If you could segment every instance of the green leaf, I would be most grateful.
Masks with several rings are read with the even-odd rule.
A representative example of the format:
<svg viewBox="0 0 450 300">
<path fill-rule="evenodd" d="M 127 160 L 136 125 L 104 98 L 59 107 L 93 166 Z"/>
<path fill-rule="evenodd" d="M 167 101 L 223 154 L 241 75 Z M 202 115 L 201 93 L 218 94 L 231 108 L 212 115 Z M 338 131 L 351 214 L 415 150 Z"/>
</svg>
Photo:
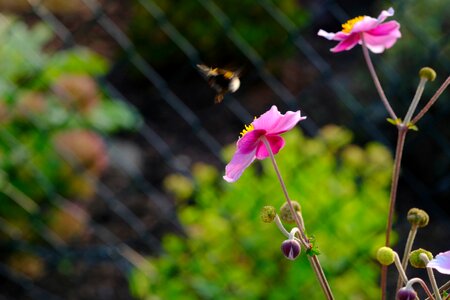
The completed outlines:
<svg viewBox="0 0 450 300">
<path fill-rule="evenodd" d="M 115 101 L 103 101 L 90 112 L 88 116 L 88 120 L 91 125 L 96 129 L 100 131 L 109 133 L 114 132 L 120 130 L 129 130 L 138 128 L 142 122 L 139 114 L 130 106 L 121 101 L 117 100 Z"/>
<path fill-rule="evenodd" d="M 401 118 L 399 118 L 395 119 L 395 120 L 391 118 L 387 118 L 387 121 L 392 124 L 394 125 L 398 125 L 402 123 L 402 122 Z"/>
</svg>

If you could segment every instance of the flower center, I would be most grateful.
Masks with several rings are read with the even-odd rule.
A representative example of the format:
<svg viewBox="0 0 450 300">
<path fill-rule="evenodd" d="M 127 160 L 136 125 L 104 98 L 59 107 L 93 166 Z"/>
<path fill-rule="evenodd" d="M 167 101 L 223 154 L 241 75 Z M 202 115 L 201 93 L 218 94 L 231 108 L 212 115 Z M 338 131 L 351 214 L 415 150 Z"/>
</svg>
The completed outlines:
<svg viewBox="0 0 450 300">
<path fill-rule="evenodd" d="M 364 16 L 359 16 L 357 17 L 356 17 L 347 21 L 346 23 L 342 24 L 342 32 L 346 33 L 350 33 L 353 28 L 355 24 L 363 20 L 364 18 Z"/>
<path fill-rule="evenodd" d="M 253 130 L 254 130 L 254 125 L 252 124 L 248 125 L 245 125 L 245 128 L 241 131 L 240 135 L 241 137 L 245 135 L 247 133 Z"/>
</svg>

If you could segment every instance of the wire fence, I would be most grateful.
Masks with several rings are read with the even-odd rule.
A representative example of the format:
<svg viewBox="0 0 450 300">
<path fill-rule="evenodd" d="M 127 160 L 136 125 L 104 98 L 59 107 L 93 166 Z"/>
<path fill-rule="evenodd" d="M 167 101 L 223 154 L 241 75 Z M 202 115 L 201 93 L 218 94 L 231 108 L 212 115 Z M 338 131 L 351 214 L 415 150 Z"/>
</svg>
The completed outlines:
<svg viewBox="0 0 450 300">
<path fill-rule="evenodd" d="M 106 41 L 108 50 L 114 52 L 110 73 L 95 79 L 108 97 L 142 112 L 143 120 L 137 131 L 125 137 L 126 143 L 138 146 L 138 157 L 143 158 L 140 165 L 134 167 L 121 156 L 127 154 L 114 137 L 103 136 L 110 154 L 115 152 L 112 171 L 98 180 L 89 178 L 96 187 L 95 205 L 73 209 L 71 200 L 57 192 L 58 188 L 35 164 L 36 159 L 27 142 L 16 138 L 14 132 L 0 129 L 1 139 L 12 152 L 17 152 L 23 165 L 27 166 L 53 206 L 88 224 L 89 240 L 74 245 L 63 240 L 42 221 L 43 207 L 19 188 L 7 183 L 8 174 L 0 173 L 3 194 L 25 212 L 34 225 L 32 229 L 45 243 L 38 246 L 25 237 L 26 233 L 0 215 L 0 231 L 8 238 L 1 243 L 4 253 L 24 250 L 34 253 L 43 259 L 48 269 L 47 279 L 58 273 L 58 263 L 64 259 L 75 259 L 89 272 L 106 263 L 116 271 L 107 270 L 98 276 L 110 279 L 92 292 L 81 276 L 68 285 L 71 290 L 80 289 L 74 298 L 129 299 L 125 277 L 132 266 L 149 273 L 154 272 L 144 256 L 161 254 L 160 239 L 164 232 L 173 231 L 183 234 L 183 229 L 177 220 L 173 201 L 161 188 L 162 177 L 173 172 L 190 176 L 190 162 L 203 159 L 222 168 L 221 150 L 225 145 L 232 142 L 241 124 L 248 122 L 265 107 L 237 99 L 253 97 L 260 90 L 275 104 L 291 110 L 300 109 L 309 116 L 303 129 L 310 135 L 315 135 L 320 127 L 332 121 L 348 126 L 357 133 L 357 143 L 376 139 L 392 148 L 395 133 L 384 122 L 385 114 L 375 92 L 364 94 L 350 82 L 353 76 L 363 76 L 365 81 L 369 77 L 352 64 L 352 59 L 362 62 L 355 54 L 343 54 L 340 59 L 327 53 L 331 45 L 315 37 L 319 24 L 336 28 L 354 13 L 334 0 L 303 3 L 312 20 L 303 28 L 298 27 L 274 1 L 264 0 L 254 1 L 254 6 L 265 11 L 267 20 L 282 28 L 287 36 L 286 46 L 295 49 L 292 57 L 302 68 L 310 70 L 311 77 L 301 82 L 302 88 L 298 91 L 288 86 L 235 26 L 236 22 L 215 0 L 194 1 L 218 26 L 236 51 L 236 57 L 249 63 L 242 79 L 244 85 L 238 93 L 227 96 L 221 105 L 212 105 L 212 99 L 202 100 L 211 96 L 206 83 L 196 70 L 196 65 L 203 62 L 204 52 L 186 37 L 187 28 L 177 27 L 166 12 L 153 0 L 138 0 L 133 2 L 133 8 L 150 16 L 176 49 L 184 54 L 184 63 L 170 72 L 154 66 L 134 44 L 128 33 L 123 15 L 110 15 L 110 11 L 131 10 L 127 1 L 80 0 L 76 7 L 82 7 L 83 15 L 79 20 L 68 20 L 51 2 L 30 0 L 17 9 L 21 17 L 13 22 L 43 22 L 50 28 L 54 36 L 49 50 L 53 53 L 81 45 L 79 41 L 93 33 Z M 409 140 L 403 172 L 403 195 L 400 199 L 399 213 L 410 207 L 409 201 L 432 212 L 437 221 L 434 229 L 447 232 L 446 239 L 435 245 L 444 247 L 448 238 L 449 221 L 448 198 L 450 191 L 450 133 L 448 126 L 449 103 L 442 98 L 442 104 L 420 124 L 420 133 Z M 3 261 L 0 265 L 1 286 L 0 297 L 6 299 L 67 299 L 66 290 L 58 286 L 58 280 L 38 280 L 18 272 Z M 443 49 L 448 48 L 449 30 L 430 37 L 408 13 L 409 1 L 395 1 L 396 17 L 402 20 L 402 30 L 409 33 L 423 45 L 427 63 L 449 73 L 450 62 Z M 389 95 L 396 95 L 399 101 L 393 106 L 399 110 L 407 107 L 410 94 L 403 93 L 402 74 L 382 56 L 374 58 Z M 39 54 L 30 49 L 28 57 L 22 57 L 31 67 L 44 72 L 46 67 L 39 64 Z M 414 164 L 423 155 L 432 155 L 438 159 L 438 164 L 426 167 Z M 30 123 L 41 136 L 48 135 L 47 129 L 36 120 L 29 119 Z M 194 81 L 193 88 L 200 87 L 201 92 L 184 91 Z M 115 287 L 118 282 L 120 291 L 112 295 L 106 291 Z M 62 155 L 61 160 L 73 162 L 73 158 Z M 130 74 L 118 74 L 124 70 L 135 70 Z M 348 66 L 353 74 L 339 69 Z M 418 145 L 428 144 L 423 153 Z M 116 184 L 117 177 L 126 184 Z M 139 79 L 139 84 L 133 85 L 133 79 Z M 0 21 L 7 22 L 2 12 Z"/>
</svg>

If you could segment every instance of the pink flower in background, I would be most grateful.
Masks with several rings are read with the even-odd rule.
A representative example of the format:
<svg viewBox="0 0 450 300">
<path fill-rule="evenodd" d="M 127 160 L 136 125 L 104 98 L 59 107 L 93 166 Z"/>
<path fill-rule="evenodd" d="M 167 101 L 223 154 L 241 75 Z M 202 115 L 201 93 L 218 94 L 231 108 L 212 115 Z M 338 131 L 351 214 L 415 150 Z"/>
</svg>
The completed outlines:
<svg viewBox="0 0 450 300">
<path fill-rule="evenodd" d="M 441 273 L 444 274 L 449 274 L 450 276 L 450 251 L 448 251 L 439 254 L 427 264 L 427 267 L 430 267 L 435 269 Z"/>
<path fill-rule="evenodd" d="M 278 110 L 276 106 L 272 106 L 271 109 L 256 119 L 242 131 L 241 136 L 237 142 L 237 149 L 230 163 L 226 166 L 224 179 L 229 182 L 233 182 L 239 179 L 243 172 L 256 158 L 260 160 L 269 157 L 269 153 L 264 144 L 263 138 L 267 139 L 273 153 L 277 154 L 283 147 L 286 141 L 279 135 L 290 130 L 301 120 L 307 118 L 301 116 L 299 111 L 294 112 L 290 111 L 283 115 Z"/>
<path fill-rule="evenodd" d="M 390 7 L 387 11 L 385 10 L 381 12 L 377 19 L 367 16 L 360 16 L 347 21 L 346 23 L 342 25 L 342 30 L 336 33 L 329 33 L 323 30 L 319 30 L 318 35 L 326 38 L 329 40 L 339 41 L 336 47 L 331 49 L 332 52 L 340 52 L 349 50 L 358 44 L 362 44 L 363 39 L 368 49 L 375 53 L 381 53 L 386 49 L 391 48 L 401 36 L 399 23 L 395 21 L 383 22 L 386 18 L 394 15 L 394 9 Z"/>
</svg>

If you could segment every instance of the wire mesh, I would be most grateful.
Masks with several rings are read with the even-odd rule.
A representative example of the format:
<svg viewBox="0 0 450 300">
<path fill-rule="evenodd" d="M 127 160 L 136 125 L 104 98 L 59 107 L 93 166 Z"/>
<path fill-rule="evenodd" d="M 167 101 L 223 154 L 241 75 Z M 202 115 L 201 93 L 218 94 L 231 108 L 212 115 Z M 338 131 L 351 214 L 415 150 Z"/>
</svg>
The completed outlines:
<svg viewBox="0 0 450 300">
<path fill-rule="evenodd" d="M 113 57 L 113 65 L 109 74 L 95 78 L 109 98 L 125 103 L 144 114 L 142 123 L 129 139 L 141 148 L 140 152 L 148 151 L 147 161 L 136 168 L 131 168 L 121 159 L 115 161 L 114 176 L 127 179 L 128 186 L 115 186 L 114 178 L 105 177 L 94 183 L 97 187 L 95 197 L 99 207 L 94 213 L 86 209 L 66 210 L 69 200 L 57 193 L 50 179 L 33 165 L 34 158 L 23 141 L 16 139 L 13 133 L 0 129 L 2 140 L 9 143 L 5 146 L 23 154 L 22 163 L 32 169 L 39 185 L 51 198 L 51 205 L 67 212 L 76 219 L 88 220 L 88 228 L 93 233 L 89 244 L 71 245 L 60 239 L 42 220 L 45 209 L 12 184 L 2 184 L 2 193 L 27 213 L 35 225 L 33 229 L 46 243 L 39 248 L 28 242 L 19 228 L 0 217 L 0 229 L 13 243 L 3 243 L 7 248 L 28 250 L 42 258 L 50 267 L 50 276 L 58 273 L 57 262 L 71 256 L 92 270 L 106 261 L 122 276 L 122 293 L 115 298 L 131 298 L 124 283 L 128 271 L 134 266 L 148 273 L 155 272 L 145 259 L 144 255 L 160 253 L 160 237 L 167 231 L 184 232 L 178 221 L 172 199 L 160 188 L 163 176 L 173 172 L 191 176 L 189 166 L 192 161 L 205 159 L 217 166 L 223 167 L 221 152 L 224 145 L 233 141 L 241 124 L 250 122 L 257 104 L 237 100 L 244 92 L 226 96 L 223 106 L 206 105 L 203 100 L 191 99 L 205 94 L 186 92 L 176 84 L 186 81 L 207 90 L 206 84 L 196 69 L 196 65 L 203 62 L 204 51 L 196 46 L 187 37 L 188 28 L 177 27 L 168 14 L 153 0 L 138 0 L 133 3 L 135 9 L 144 11 L 154 18 L 156 24 L 177 49 L 184 54 L 184 62 L 173 72 L 168 73 L 152 65 L 133 43 L 120 19 L 109 15 L 111 7 L 128 8 L 128 3 L 117 1 L 80 0 L 78 4 L 88 17 L 80 19 L 76 29 L 72 29 L 58 13 L 54 13 L 46 1 L 29 0 L 20 13 L 22 21 L 46 23 L 55 36 L 51 51 L 55 52 L 80 45 L 80 36 L 101 31 L 100 35 L 121 57 Z M 248 83 L 256 86 L 255 90 L 266 90 L 276 104 L 291 109 L 301 106 L 302 111 L 312 112 L 303 129 L 312 136 L 327 122 L 341 122 L 355 130 L 361 141 L 374 139 L 392 147 L 394 139 L 383 122 L 384 113 L 374 93 L 363 95 L 344 78 L 349 73 L 341 73 L 332 66 L 333 57 L 328 54 L 325 44 L 319 44 L 316 40 L 317 25 L 313 22 L 315 17 L 323 19 L 324 24 L 342 23 L 349 18 L 345 8 L 333 0 L 301 4 L 311 11 L 313 17 L 307 27 L 300 28 L 271 0 L 254 1 L 254 6 L 264 9 L 269 20 L 282 28 L 289 38 L 288 45 L 295 49 L 294 59 L 312 69 L 313 79 L 307 81 L 299 92 L 292 91 L 260 54 L 235 27 L 235 20 L 214 0 L 197 0 L 197 4 L 219 25 L 223 34 L 235 48 L 239 60 L 248 60 Z M 408 143 L 412 145 L 427 142 L 434 145 L 426 150 L 439 156 L 439 164 L 424 174 L 438 170 L 432 181 L 418 173 L 413 163 L 420 153 L 407 154 L 404 172 L 404 200 L 411 197 L 415 203 L 431 211 L 439 221 L 437 227 L 449 228 L 448 210 L 445 206 L 450 190 L 450 145 L 448 128 L 442 128 L 448 119 L 449 105 L 444 103 L 431 117 L 425 118 L 419 129 L 425 138 L 413 137 Z M 9 264 L 1 263 L 0 268 L 4 288 L 1 297 L 7 299 L 53 299 L 68 298 L 63 288 L 17 273 Z M 441 69 L 449 71 L 450 61 L 440 49 L 448 47 L 449 33 L 441 34 L 438 39 L 431 38 L 405 13 L 409 0 L 395 2 L 404 27 L 426 46 L 427 62 L 431 64 L 439 62 Z M 382 58 L 375 58 L 386 82 L 387 94 L 395 94 L 403 77 Z M 30 56 L 22 58 L 40 72 L 45 71 L 39 63 L 39 53 L 29 52 Z M 125 85 L 137 77 L 141 82 L 138 93 Z M 119 146 L 113 138 L 103 135 L 110 152 Z M 111 294 L 92 291 L 84 298 L 109 298 Z M 401 94 L 397 108 L 407 107 L 408 96 Z M 46 135 L 46 130 L 38 123 L 29 121 L 39 134 Z M 331 108 L 328 113 L 314 98 L 325 99 Z M 75 292 L 80 278 L 70 284 L 76 299 L 84 296 Z M 137 74 L 116 74 L 133 67 Z M 344 56 L 344 62 L 336 65 L 343 66 L 349 62 L 349 56 Z M 153 216 L 155 220 L 147 220 L 145 212 Z M 133 205 L 132 197 L 137 197 L 138 205 Z M 65 161 L 72 162 L 72 157 L 61 157 Z M 360 102 L 361 95 L 368 97 L 367 101 Z M 400 205 L 399 212 L 405 211 L 406 205 Z M 153 170 L 143 170 L 148 164 Z M 335 117 L 339 112 L 345 117 Z"/>
</svg>

